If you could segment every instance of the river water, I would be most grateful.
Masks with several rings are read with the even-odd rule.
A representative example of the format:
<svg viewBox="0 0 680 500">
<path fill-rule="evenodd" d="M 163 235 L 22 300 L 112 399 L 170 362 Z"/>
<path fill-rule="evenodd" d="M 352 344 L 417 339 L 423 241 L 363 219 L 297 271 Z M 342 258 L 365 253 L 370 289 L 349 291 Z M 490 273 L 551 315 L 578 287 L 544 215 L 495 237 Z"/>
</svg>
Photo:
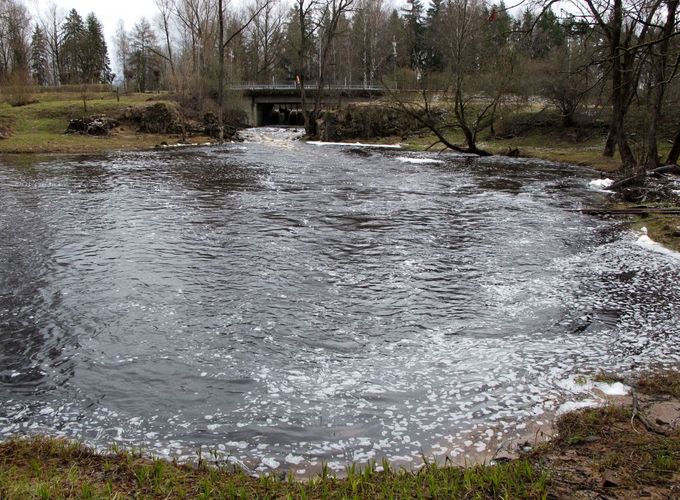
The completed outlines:
<svg viewBox="0 0 680 500">
<path fill-rule="evenodd" d="M 617 223 L 571 210 L 601 203 L 607 195 L 589 187 L 593 172 L 538 161 L 407 153 L 400 150 L 307 144 L 291 140 L 291 130 L 262 129 L 251 131 L 245 144 L 117 154 L 84 158 L 52 157 L 27 165 L 5 158 L 0 167 L 0 436 L 40 433 L 70 437 L 103 446 L 116 442 L 168 457 L 191 458 L 199 447 L 214 449 L 261 472 L 290 468 L 301 474 L 325 462 L 338 471 L 349 461 L 385 458 L 416 465 L 421 453 L 433 457 L 493 454 L 496 445 L 516 438 L 527 423 L 549 418 L 563 401 L 581 397 L 570 392 L 574 375 L 602 369 L 625 372 L 679 360 L 680 259 L 636 245 L 636 237 Z"/>
</svg>

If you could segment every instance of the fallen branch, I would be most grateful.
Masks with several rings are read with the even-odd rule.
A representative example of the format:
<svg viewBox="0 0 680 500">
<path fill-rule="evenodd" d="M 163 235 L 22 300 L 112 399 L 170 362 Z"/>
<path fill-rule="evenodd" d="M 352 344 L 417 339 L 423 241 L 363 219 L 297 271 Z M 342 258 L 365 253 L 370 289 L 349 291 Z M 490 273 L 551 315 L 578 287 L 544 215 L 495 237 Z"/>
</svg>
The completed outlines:
<svg viewBox="0 0 680 500">
<path fill-rule="evenodd" d="M 634 208 L 615 209 L 595 208 L 575 209 L 570 211 L 593 215 L 638 215 L 657 214 L 676 215 L 680 215 L 680 208 L 670 207 L 662 207 L 658 208 L 652 207 L 642 207 L 638 208 L 632 207 Z"/>
</svg>

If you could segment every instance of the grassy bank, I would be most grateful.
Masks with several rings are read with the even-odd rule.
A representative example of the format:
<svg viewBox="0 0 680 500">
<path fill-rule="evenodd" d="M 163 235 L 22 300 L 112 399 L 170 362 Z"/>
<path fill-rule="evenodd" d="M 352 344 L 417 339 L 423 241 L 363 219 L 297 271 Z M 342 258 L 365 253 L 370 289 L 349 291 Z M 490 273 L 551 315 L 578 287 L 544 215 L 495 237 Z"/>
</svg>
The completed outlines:
<svg viewBox="0 0 680 500">
<path fill-rule="evenodd" d="M 642 377 L 635 384 L 635 397 L 622 405 L 585 410 L 565 415 L 556 422 L 557 435 L 554 440 L 513 461 L 491 466 L 482 465 L 465 468 L 446 466 L 426 465 L 418 471 L 393 470 L 385 463 L 381 471 L 374 465 L 360 470 L 352 466 L 341 480 L 324 473 L 307 481 L 270 477 L 252 478 L 227 466 L 219 468 L 203 465 L 179 465 L 126 452 L 98 454 L 80 445 L 46 438 L 7 441 L 0 444 L 0 498 L 382 498 L 636 498 L 640 496 L 671 498 L 680 494 L 680 435 L 671 420 L 680 416 L 680 375 L 676 372 L 664 372 Z M 672 415 L 667 412 L 668 405 L 676 409 Z"/>
<path fill-rule="evenodd" d="M 129 453 L 119 453 L 105 456 L 96 454 L 81 446 L 60 441 L 40 438 L 31 440 L 13 441 L 0 444 L 0 498 L 128 498 L 132 497 L 167 498 L 409 498 L 421 496 L 441 498 L 476 497 L 543 498 L 547 491 L 547 475 L 525 459 L 494 467 L 477 466 L 466 469 L 461 468 L 429 466 L 416 473 L 390 470 L 378 472 L 373 468 L 349 470 L 346 478 L 338 479 L 325 473 L 308 481 L 301 481 L 264 476 L 256 479 L 229 468 L 223 469 L 201 465 L 197 466 L 179 465 L 161 460 L 151 460 Z"/>
<path fill-rule="evenodd" d="M 166 99 L 162 94 L 134 94 L 117 96 L 111 92 L 90 93 L 87 97 L 85 110 L 82 95 L 72 92 L 36 94 L 36 102 L 22 106 L 13 107 L 6 103 L 0 103 L 0 128 L 10 129 L 11 134 L 8 138 L 0 139 L 0 154 L 24 154 L 39 153 L 44 154 L 59 153 L 70 154 L 95 153 L 116 150 L 132 150 L 149 149 L 162 142 L 175 143 L 179 137 L 156 134 L 148 134 L 138 133 L 134 127 L 124 125 L 118 128 L 110 136 L 104 137 L 64 134 L 70 119 L 100 114 L 115 115 L 132 106 L 143 106 Z"/>
</svg>

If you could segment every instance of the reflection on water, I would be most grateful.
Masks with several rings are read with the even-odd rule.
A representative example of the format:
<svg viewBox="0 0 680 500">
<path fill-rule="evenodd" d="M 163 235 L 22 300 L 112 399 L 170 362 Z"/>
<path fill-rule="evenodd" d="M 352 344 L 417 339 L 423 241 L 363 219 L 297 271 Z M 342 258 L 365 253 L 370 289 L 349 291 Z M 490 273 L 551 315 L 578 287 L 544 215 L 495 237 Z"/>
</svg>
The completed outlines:
<svg viewBox="0 0 680 500">
<path fill-rule="evenodd" d="M 262 471 L 277 467 L 303 470 L 325 461 L 338 470 L 348 461 L 386 456 L 406 464 L 418 462 L 421 451 L 438 457 L 491 452 L 497 444 L 515 438 L 527 421 L 545 418 L 568 395 L 558 382 L 575 373 L 604 369 L 623 371 L 678 360 L 678 260 L 633 246 L 633 238 L 613 223 L 569 210 L 601 202 L 603 194 L 587 191 L 589 172 L 527 160 L 439 156 L 443 163 L 419 163 L 427 155 L 352 147 L 309 145 L 293 140 L 297 132 L 263 129 L 251 131 L 242 145 L 73 159 L 52 158 L 30 166 L 5 164 L 0 171 L 0 435 L 43 431 L 104 444 L 114 441 L 140 446 L 166 456 L 190 456 L 198 445 L 212 446 Z"/>
</svg>

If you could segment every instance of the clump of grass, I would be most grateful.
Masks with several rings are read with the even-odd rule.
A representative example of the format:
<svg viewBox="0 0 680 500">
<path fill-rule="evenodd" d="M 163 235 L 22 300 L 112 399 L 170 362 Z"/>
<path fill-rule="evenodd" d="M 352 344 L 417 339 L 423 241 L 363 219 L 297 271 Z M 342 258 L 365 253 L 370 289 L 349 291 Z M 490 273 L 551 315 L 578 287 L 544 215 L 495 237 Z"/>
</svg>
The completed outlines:
<svg viewBox="0 0 680 500">
<path fill-rule="evenodd" d="M 568 413 L 558 419 L 555 425 L 558 435 L 554 442 L 558 445 L 572 445 L 581 444 L 590 440 L 608 436 L 612 429 L 613 423 L 630 417 L 631 413 L 631 409 L 619 406 L 611 405 L 594 410 L 590 409 L 577 411 Z"/>
<path fill-rule="evenodd" d="M 651 395 L 669 395 L 680 399 L 680 372 L 667 370 L 642 374 L 638 379 L 636 386 L 640 392 Z"/>
<path fill-rule="evenodd" d="M 592 381 L 602 383 L 611 384 L 624 381 L 624 378 L 620 376 L 610 372 L 606 372 L 602 370 L 592 377 Z"/>
</svg>

